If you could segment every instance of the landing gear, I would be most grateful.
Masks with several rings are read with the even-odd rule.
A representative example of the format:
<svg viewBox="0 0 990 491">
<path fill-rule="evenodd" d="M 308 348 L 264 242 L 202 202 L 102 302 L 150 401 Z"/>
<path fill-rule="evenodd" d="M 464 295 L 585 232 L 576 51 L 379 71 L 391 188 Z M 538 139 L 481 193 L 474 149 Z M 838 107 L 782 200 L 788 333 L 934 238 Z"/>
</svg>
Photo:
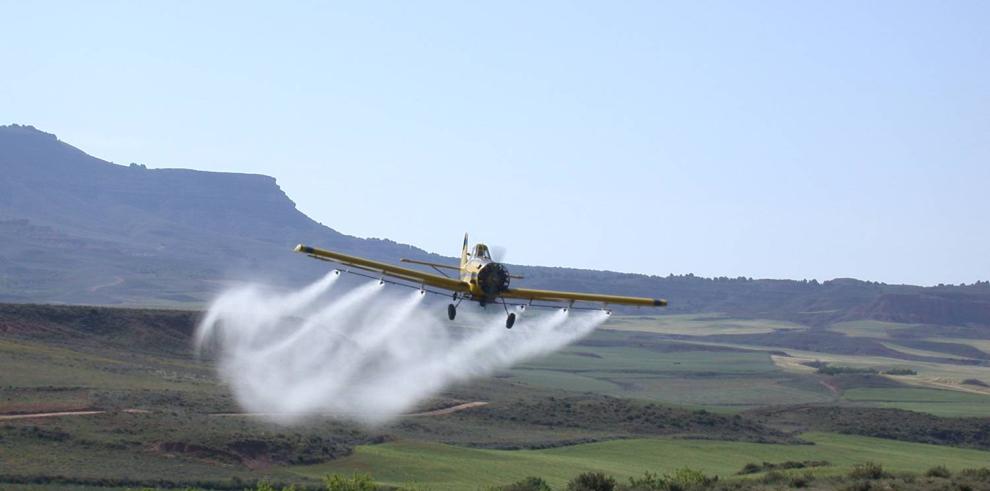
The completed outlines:
<svg viewBox="0 0 990 491">
<path fill-rule="evenodd" d="M 509 312 L 508 306 L 503 298 L 501 302 L 505 311 L 507 315 L 506 322 L 506 328 L 511 329 L 515 322 L 516 318 L 516 314 Z"/>
<path fill-rule="evenodd" d="M 447 310 L 448 316 L 450 320 L 454 320 L 456 316 L 456 306 L 453 304 L 449 304 Z"/>
</svg>

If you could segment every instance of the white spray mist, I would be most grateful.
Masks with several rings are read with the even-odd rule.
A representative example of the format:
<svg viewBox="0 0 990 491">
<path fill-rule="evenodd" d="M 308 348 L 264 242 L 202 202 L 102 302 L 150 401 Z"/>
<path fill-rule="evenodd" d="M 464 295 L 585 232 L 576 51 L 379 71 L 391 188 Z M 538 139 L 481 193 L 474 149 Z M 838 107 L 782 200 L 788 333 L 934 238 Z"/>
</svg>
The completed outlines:
<svg viewBox="0 0 990 491">
<path fill-rule="evenodd" d="M 456 325 L 446 320 L 446 309 L 438 305 L 424 305 L 424 295 L 417 291 L 396 297 L 376 280 L 335 296 L 330 293 L 339 275 L 334 272 L 296 292 L 281 295 L 254 285 L 227 291 L 214 301 L 202 321 L 195 337 L 197 350 L 209 348 L 216 350 L 220 376 L 229 384 L 242 409 L 279 423 L 291 425 L 316 416 L 329 416 L 351 420 L 370 426 L 388 423 L 451 384 L 487 375 L 533 357 L 548 354 L 590 333 L 608 318 L 603 311 L 580 312 L 516 310 L 519 320 L 511 331 L 504 328 L 505 316 L 500 306 L 492 305 L 487 310 L 467 301 L 460 306 Z"/>
</svg>

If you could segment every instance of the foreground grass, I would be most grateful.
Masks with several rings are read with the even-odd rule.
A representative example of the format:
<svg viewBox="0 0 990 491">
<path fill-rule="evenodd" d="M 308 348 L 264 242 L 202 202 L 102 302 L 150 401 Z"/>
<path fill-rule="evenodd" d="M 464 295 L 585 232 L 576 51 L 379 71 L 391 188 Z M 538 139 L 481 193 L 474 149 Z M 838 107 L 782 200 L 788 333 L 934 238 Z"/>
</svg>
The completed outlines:
<svg viewBox="0 0 990 491">
<path fill-rule="evenodd" d="M 789 445 L 669 439 L 664 438 L 621 440 L 542 450 L 508 451 L 464 448 L 432 443 L 402 441 L 385 444 L 357 447 L 354 455 L 325 464 L 287 468 L 291 472 L 314 479 L 332 473 L 371 473 L 380 484 L 400 486 L 413 484 L 436 490 L 474 489 L 481 485 L 505 484 L 532 475 L 541 476 L 555 488 L 562 486 L 576 474 L 591 471 L 604 471 L 622 480 L 647 472 L 668 472 L 680 468 L 689 467 L 725 477 L 733 475 L 749 462 L 780 462 L 790 460 L 827 460 L 833 464 L 816 472 L 827 474 L 848 472 L 857 462 L 874 461 L 893 471 L 917 471 L 936 465 L 943 465 L 952 470 L 985 466 L 990 460 L 990 452 L 895 441 L 865 437 L 820 433 L 812 433 L 804 436 L 815 445 Z"/>
</svg>

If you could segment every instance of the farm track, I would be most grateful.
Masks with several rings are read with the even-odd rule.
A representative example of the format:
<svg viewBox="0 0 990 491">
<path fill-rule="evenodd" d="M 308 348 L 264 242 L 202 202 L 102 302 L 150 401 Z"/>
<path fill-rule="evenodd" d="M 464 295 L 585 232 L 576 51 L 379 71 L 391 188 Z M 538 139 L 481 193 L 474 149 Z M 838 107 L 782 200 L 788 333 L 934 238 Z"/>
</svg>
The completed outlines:
<svg viewBox="0 0 990 491">
<path fill-rule="evenodd" d="M 42 412 L 32 413 L 0 414 L 0 421 L 27 419 L 48 418 L 65 417 L 93 415 L 109 413 L 113 411 L 101 410 L 82 410 L 78 411 Z M 152 411 L 140 409 L 124 409 L 118 412 L 133 414 L 146 414 Z"/>
<path fill-rule="evenodd" d="M 485 401 L 476 401 L 459 404 L 444 408 L 416 413 L 411 413 L 403 415 L 403 417 L 438 416 L 450 414 L 469 409 L 484 406 L 489 403 Z M 220 417 L 248 417 L 269 416 L 278 415 L 278 413 L 214 413 L 209 416 Z"/>
<path fill-rule="evenodd" d="M 42 412 L 34 413 L 12 414 L 0 414 L 0 421 L 26 419 L 49 418 L 96 415 L 109 413 L 112 411 L 100 410 L 88 410 L 82 411 Z M 439 409 L 403 415 L 407 417 L 442 416 L 473 408 L 485 406 L 489 402 L 481 401 L 473 401 Z M 269 415 L 269 413 L 214 413 L 209 416 L 222 417 L 240 417 L 262 416 Z M 126 409 L 119 412 L 135 414 L 141 414 L 150 413 L 151 411 L 139 409 Z"/>
</svg>

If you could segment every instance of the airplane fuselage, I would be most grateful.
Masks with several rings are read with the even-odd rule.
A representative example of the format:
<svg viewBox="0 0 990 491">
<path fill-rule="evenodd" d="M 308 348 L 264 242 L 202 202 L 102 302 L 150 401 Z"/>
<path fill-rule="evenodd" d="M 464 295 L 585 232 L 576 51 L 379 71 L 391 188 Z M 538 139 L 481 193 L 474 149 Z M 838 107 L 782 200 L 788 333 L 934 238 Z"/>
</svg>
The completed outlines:
<svg viewBox="0 0 990 491">
<path fill-rule="evenodd" d="M 477 244 L 471 253 L 464 249 L 460 269 L 460 279 L 468 284 L 471 297 L 484 303 L 496 299 L 501 293 L 509 288 L 510 275 L 505 265 L 492 260 L 485 244 Z"/>
</svg>

